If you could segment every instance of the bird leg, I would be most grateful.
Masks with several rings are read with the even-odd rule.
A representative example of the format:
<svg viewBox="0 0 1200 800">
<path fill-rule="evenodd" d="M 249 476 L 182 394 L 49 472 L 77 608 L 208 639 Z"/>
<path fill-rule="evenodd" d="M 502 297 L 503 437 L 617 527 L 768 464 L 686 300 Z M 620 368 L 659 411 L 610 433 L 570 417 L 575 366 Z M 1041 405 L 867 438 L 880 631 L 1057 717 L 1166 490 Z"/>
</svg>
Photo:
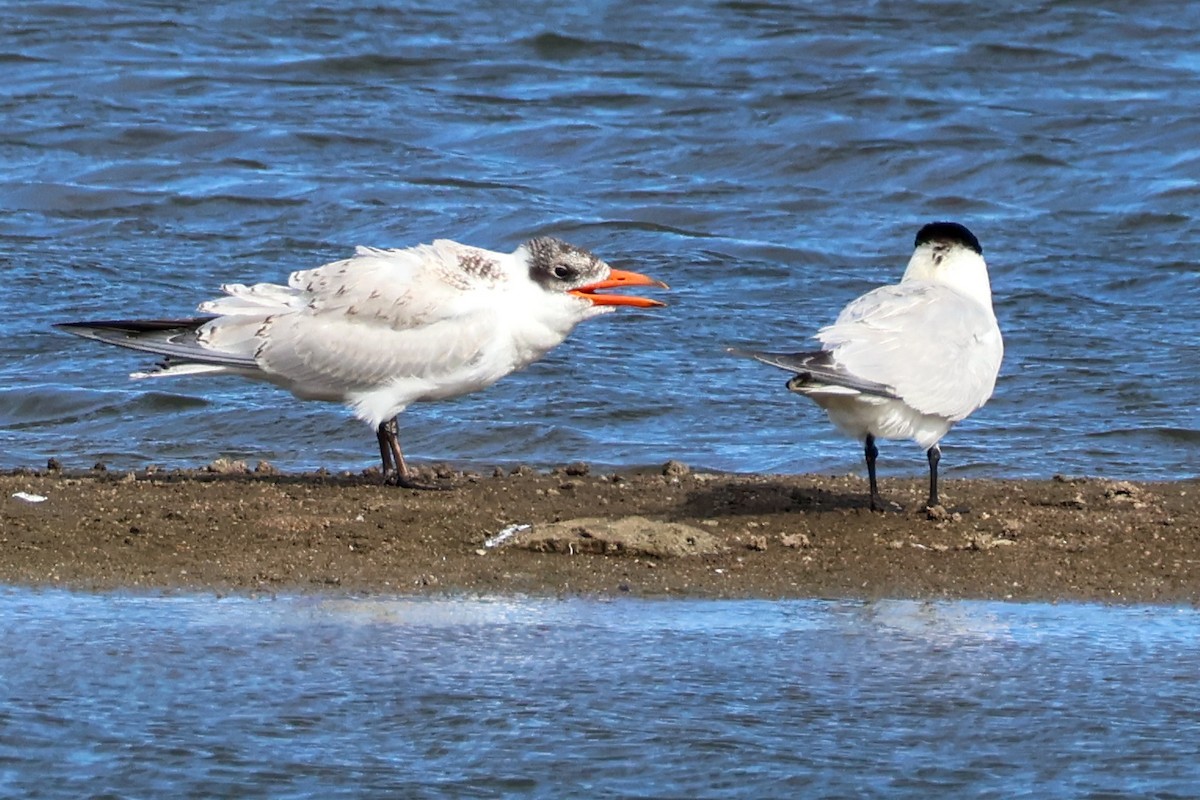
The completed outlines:
<svg viewBox="0 0 1200 800">
<path fill-rule="evenodd" d="M 927 508 L 932 508 L 940 505 L 938 494 L 938 478 L 937 469 L 941 454 L 939 444 L 934 444 L 927 452 L 927 457 L 929 465 L 930 476 L 929 485 L 929 496 L 927 504 Z"/>
<path fill-rule="evenodd" d="M 398 441 L 398 422 L 394 417 L 392 420 L 381 423 L 377 429 L 377 436 L 380 452 L 383 478 L 386 484 L 394 470 L 394 466 L 390 441 L 394 437 Z"/>
<path fill-rule="evenodd" d="M 379 424 L 377 431 L 377 438 L 379 443 L 384 483 L 396 485 L 403 488 L 426 490 L 442 490 L 450 487 L 422 483 L 413 479 L 402 454 L 398 436 L 398 416 Z"/>
<path fill-rule="evenodd" d="M 870 510 L 875 511 L 883 511 L 884 507 L 878 492 L 876 472 L 876 461 L 878 454 L 878 450 L 875 444 L 875 437 L 867 433 L 864 451 L 869 476 Z"/>
</svg>

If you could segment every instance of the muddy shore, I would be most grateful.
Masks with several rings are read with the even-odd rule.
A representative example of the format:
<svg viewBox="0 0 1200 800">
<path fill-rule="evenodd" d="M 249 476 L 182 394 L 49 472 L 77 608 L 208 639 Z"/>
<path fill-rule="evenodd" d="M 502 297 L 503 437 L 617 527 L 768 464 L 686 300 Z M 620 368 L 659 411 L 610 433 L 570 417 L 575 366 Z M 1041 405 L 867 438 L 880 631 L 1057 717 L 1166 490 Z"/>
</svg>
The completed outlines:
<svg viewBox="0 0 1200 800">
<path fill-rule="evenodd" d="M 381 486 L 372 475 L 289 475 L 222 462 L 201 470 L 118 474 L 106 471 L 14 470 L 0 476 L 0 583 L 96 590 L 198 590 L 222 593 L 305 592 L 424 594 L 614 595 L 783 598 L 813 597 L 1034 599 L 1196 604 L 1200 599 L 1200 481 L 1138 483 L 1096 478 L 943 481 L 945 512 L 931 515 L 923 509 L 924 481 L 887 479 L 882 489 L 899 510 L 870 513 L 860 477 L 710 474 L 674 464 L 616 474 L 598 474 L 581 463 L 541 472 L 524 468 L 482 474 L 425 468 L 449 489 L 423 492 Z"/>
</svg>

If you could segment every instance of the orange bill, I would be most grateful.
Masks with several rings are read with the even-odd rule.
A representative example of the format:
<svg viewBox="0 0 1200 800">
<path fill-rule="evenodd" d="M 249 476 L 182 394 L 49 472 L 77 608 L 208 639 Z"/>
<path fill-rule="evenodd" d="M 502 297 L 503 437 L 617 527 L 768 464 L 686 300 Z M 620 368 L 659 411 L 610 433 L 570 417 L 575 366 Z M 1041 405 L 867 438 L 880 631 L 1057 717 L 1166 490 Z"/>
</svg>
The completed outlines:
<svg viewBox="0 0 1200 800">
<path fill-rule="evenodd" d="M 612 269 L 607 279 L 583 286 L 567 293 L 588 300 L 597 305 L 638 307 L 643 308 L 665 306 L 663 302 L 642 297 L 611 294 L 597 294 L 597 290 L 621 288 L 632 286 L 651 286 L 669 289 L 667 284 L 636 272 Z"/>
</svg>

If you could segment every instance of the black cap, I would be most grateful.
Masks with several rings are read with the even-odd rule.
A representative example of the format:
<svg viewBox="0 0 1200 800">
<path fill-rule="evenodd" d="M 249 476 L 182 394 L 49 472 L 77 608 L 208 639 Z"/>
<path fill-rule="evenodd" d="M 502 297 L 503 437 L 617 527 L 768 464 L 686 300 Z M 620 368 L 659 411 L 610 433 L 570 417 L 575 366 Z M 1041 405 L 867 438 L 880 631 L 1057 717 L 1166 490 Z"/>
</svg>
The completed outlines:
<svg viewBox="0 0 1200 800">
<path fill-rule="evenodd" d="M 955 222 L 942 221 L 925 224 L 916 234 L 914 248 L 926 243 L 937 241 L 960 244 L 969 248 L 978 254 L 982 255 L 982 248 L 977 238 L 967 227 Z"/>
</svg>

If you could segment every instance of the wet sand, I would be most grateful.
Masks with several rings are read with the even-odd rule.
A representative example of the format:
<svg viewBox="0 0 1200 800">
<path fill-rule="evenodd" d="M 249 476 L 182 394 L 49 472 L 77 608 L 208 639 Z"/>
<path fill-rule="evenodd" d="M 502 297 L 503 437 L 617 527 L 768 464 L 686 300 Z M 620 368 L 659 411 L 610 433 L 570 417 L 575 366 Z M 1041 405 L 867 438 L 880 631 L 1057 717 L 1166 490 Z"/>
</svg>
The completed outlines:
<svg viewBox="0 0 1200 800">
<path fill-rule="evenodd" d="M 931 515 L 923 509 L 925 481 L 887 478 L 881 488 L 902 510 L 874 514 L 867 509 L 864 481 L 856 476 L 731 475 L 694 472 L 679 464 L 601 475 L 580 464 L 539 472 L 525 468 L 482 474 L 430 467 L 450 489 L 424 492 L 381 486 L 374 475 L 280 475 L 268 467 L 245 473 L 241 464 L 217 463 L 203 470 L 117 474 L 108 471 L 16 470 L 0 476 L 0 583 L 96 590 L 198 590 L 225 593 L 311 592 L 464 595 L 507 593 L 539 595 L 613 595 L 784 598 L 975 598 L 1195 604 L 1200 598 L 1200 481 L 1149 483 L 1059 477 L 1049 480 L 943 480 L 944 513 Z M 596 517 L 615 522 L 643 516 L 662 529 L 656 545 L 607 540 L 571 523 L 577 537 L 530 539 L 552 523 Z M 497 547 L 484 546 L 487 539 L 513 524 L 533 525 Z M 679 538 L 682 556 L 660 546 L 671 535 Z M 12 496 L 18 492 L 47 498 L 37 503 Z"/>
</svg>

